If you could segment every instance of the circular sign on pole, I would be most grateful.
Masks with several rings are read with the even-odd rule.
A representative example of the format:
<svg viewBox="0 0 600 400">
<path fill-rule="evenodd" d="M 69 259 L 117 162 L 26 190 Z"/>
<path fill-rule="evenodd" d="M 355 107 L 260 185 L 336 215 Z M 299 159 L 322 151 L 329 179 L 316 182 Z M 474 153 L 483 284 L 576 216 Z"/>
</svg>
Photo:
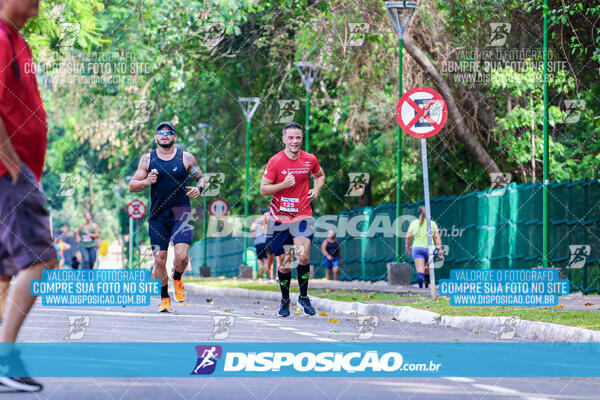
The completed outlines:
<svg viewBox="0 0 600 400">
<path fill-rule="evenodd" d="M 422 139 L 431 137 L 440 132 L 446 122 L 448 113 L 446 103 L 440 94 L 432 89 L 424 87 L 418 87 L 408 91 L 402 96 L 397 105 L 396 114 L 397 121 L 404 132 L 413 137 Z"/>
<path fill-rule="evenodd" d="M 211 215 L 217 218 L 219 218 L 225 216 L 229 211 L 229 206 L 227 202 L 223 199 L 215 199 L 210 203 L 209 207 L 209 211 Z"/>
<path fill-rule="evenodd" d="M 136 220 L 142 219 L 145 216 L 146 212 L 146 208 L 145 204 L 141 201 L 137 199 L 136 199 L 132 201 L 127 205 L 127 214 L 132 218 Z"/>
</svg>

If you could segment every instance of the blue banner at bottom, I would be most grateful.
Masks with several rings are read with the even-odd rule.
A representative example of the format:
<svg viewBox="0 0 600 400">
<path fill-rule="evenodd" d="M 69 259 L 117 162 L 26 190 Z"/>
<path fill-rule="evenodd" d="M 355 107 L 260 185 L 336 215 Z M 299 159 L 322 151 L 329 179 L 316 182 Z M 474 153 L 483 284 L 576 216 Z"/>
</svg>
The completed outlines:
<svg viewBox="0 0 600 400">
<path fill-rule="evenodd" d="M 0 343 L 0 354 L 9 354 L 0 357 L 0 374 L 15 376 L 52 377 L 269 377 L 516 377 L 600 377 L 600 343 L 390 343 L 349 342 L 345 343 L 228 342 L 208 343 L 204 342 L 194 343 L 20 343 L 14 344 Z"/>
</svg>

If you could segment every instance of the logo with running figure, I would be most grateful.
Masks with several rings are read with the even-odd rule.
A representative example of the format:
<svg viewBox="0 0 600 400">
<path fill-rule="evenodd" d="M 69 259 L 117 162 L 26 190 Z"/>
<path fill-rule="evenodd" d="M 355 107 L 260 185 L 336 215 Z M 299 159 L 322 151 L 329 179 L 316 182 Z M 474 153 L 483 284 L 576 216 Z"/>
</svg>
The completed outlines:
<svg viewBox="0 0 600 400">
<path fill-rule="evenodd" d="M 74 195 L 77 187 L 81 180 L 80 174 L 76 173 L 60 173 L 60 187 L 58 193 L 57 191 L 57 196 L 66 197 L 70 197 Z"/>
<path fill-rule="evenodd" d="M 291 264 L 286 267 L 289 268 L 296 268 L 298 264 L 298 259 L 304 255 L 305 250 L 303 245 L 283 245 L 284 251 L 282 261 L 282 265 Z"/>
<path fill-rule="evenodd" d="M 506 187 L 510 184 L 512 176 L 511 173 L 504 173 L 500 172 L 498 173 L 490 173 L 490 179 L 491 181 L 490 192 L 486 195 L 491 196 L 500 196 L 504 195 L 506 191 Z"/>
<path fill-rule="evenodd" d="M 360 172 L 358 173 L 348 173 L 350 183 L 347 191 L 344 197 L 357 197 L 362 196 L 367 185 L 370 179 L 370 175 L 367 173 Z"/>
<path fill-rule="evenodd" d="M 235 320 L 233 316 L 213 316 L 213 325 L 214 323 L 213 331 L 208 340 L 223 340 L 228 338 L 231 330 L 233 327 Z"/>
<path fill-rule="evenodd" d="M 69 330 L 67 334 L 63 340 L 77 340 L 82 339 L 84 335 L 86 330 L 89 326 L 90 318 L 89 316 L 68 316 L 69 326 Z"/>
<path fill-rule="evenodd" d="M 358 326 L 358 330 L 354 338 L 355 339 L 364 340 L 368 340 L 372 338 L 374 334 L 375 330 L 379 324 L 379 317 L 375 316 L 357 316 Z"/>
<path fill-rule="evenodd" d="M 299 111 L 299 100 L 278 100 L 280 110 L 277 118 L 275 123 L 288 123 L 294 121 L 295 114 Z"/>
<path fill-rule="evenodd" d="M 210 346 L 202 345 L 200 346 L 195 346 L 198 358 L 196 365 L 194 369 L 190 375 L 208 375 L 214 373 L 216 368 L 217 362 L 222 356 L 222 346 Z"/>
<path fill-rule="evenodd" d="M 358 47 L 362 46 L 366 37 L 370 30 L 370 25 L 367 23 L 349 23 L 348 25 L 349 31 L 349 35 L 350 39 L 348 40 L 347 45 L 353 47 Z"/>
<path fill-rule="evenodd" d="M 63 48 L 69 48 L 73 47 L 77 38 L 81 31 L 81 25 L 77 22 L 70 22 L 63 21 L 59 22 L 60 32 L 60 36 L 57 45 Z"/>
<path fill-rule="evenodd" d="M 510 340 L 514 338 L 516 334 L 517 329 L 521 321 L 519 317 L 508 317 L 502 321 L 498 333 L 497 331 L 496 339 L 503 340 Z"/>
<path fill-rule="evenodd" d="M 431 251 L 430 251 L 433 255 L 433 262 L 429 264 L 429 268 L 439 269 L 443 267 L 444 263 L 445 260 L 449 253 L 449 249 L 450 249 L 448 245 L 442 245 L 441 254 L 437 247 L 438 246 L 432 245 L 431 247 Z"/>
<path fill-rule="evenodd" d="M 202 196 L 210 197 L 218 195 L 223 184 L 225 179 L 225 173 L 216 172 L 218 173 L 206 173 L 205 176 L 206 182 L 206 186 L 201 193 L 201 197 Z"/>
<path fill-rule="evenodd" d="M 490 23 L 491 35 L 490 39 L 487 46 L 496 47 L 500 47 L 505 45 L 508 36 L 511 30 L 511 23 Z"/>
<path fill-rule="evenodd" d="M 585 110 L 585 100 L 573 99 L 565 99 L 564 102 L 565 108 L 564 113 L 565 111 L 565 118 L 564 123 L 570 124 L 579 122 L 580 120 L 582 110 Z"/>
<path fill-rule="evenodd" d="M 570 245 L 569 247 L 570 255 L 568 263 L 566 268 L 573 269 L 580 269 L 584 267 L 586 263 L 587 258 L 591 255 L 591 245 Z"/>
<path fill-rule="evenodd" d="M 153 112 L 156 106 L 156 101 L 149 99 L 143 99 L 139 100 L 134 100 L 134 115 L 132 120 L 132 124 L 145 124 L 149 121 L 151 113 Z"/>
</svg>

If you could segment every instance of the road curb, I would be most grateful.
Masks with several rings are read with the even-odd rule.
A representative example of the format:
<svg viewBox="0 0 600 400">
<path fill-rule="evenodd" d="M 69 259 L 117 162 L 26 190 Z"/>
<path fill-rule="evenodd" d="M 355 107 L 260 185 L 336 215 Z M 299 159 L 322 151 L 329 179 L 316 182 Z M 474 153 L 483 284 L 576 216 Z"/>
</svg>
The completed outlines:
<svg viewBox="0 0 600 400">
<path fill-rule="evenodd" d="M 485 333 L 498 334 L 504 325 L 513 323 L 514 329 L 514 337 L 541 342 L 600 342 L 600 332 L 581 328 L 543 322 L 520 320 L 509 317 L 448 316 L 442 316 L 437 313 L 406 306 L 396 306 L 380 304 L 338 301 L 311 296 L 311 302 L 318 312 L 364 315 L 375 315 L 381 318 L 393 318 L 400 322 L 418 323 L 451 327 L 479 333 Z M 214 296 L 229 296 L 276 301 L 281 300 L 280 292 L 274 292 L 235 288 L 220 288 L 188 283 L 185 290 L 196 294 Z M 296 304 L 298 294 L 292 293 L 289 298 Z"/>
</svg>

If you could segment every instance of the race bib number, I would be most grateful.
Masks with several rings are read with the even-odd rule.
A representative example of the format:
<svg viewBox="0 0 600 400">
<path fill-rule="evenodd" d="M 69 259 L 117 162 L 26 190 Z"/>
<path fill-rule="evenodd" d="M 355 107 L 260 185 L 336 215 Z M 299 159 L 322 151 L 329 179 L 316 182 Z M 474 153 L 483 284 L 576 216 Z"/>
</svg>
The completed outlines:
<svg viewBox="0 0 600 400">
<path fill-rule="evenodd" d="M 280 209 L 281 211 L 292 212 L 298 212 L 298 205 L 299 199 L 297 198 L 292 198 L 282 197 L 281 200 L 281 204 Z"/>
</svg>

